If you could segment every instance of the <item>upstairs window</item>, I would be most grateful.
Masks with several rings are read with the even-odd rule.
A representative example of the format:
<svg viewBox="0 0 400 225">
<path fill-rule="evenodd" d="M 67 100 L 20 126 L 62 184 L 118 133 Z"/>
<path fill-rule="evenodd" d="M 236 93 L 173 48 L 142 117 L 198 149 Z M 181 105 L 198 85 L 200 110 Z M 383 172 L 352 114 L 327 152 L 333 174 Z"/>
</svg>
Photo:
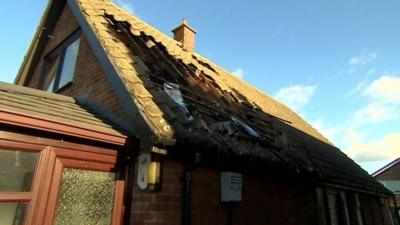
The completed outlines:
<svg viewBox="0 0 400 225">
<path fill-rule="evenodd" d="M 74 76 L 77 60 L 79 49 L 80 41 L 79 32 L 77 32 L 68 39 L 56 49 L 49 54 L 45 59 L 44 73 L 42 79 L 43 89 L 51 92 L 55 92 L 68 85 L 72 83 Z"/>
</svg>

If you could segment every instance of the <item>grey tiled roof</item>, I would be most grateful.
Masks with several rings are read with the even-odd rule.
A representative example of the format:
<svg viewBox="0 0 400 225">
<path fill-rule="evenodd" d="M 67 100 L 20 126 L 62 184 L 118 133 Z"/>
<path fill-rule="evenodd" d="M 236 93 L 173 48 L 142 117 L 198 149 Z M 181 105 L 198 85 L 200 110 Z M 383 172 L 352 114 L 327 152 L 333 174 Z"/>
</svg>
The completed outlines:
<svg viewBox="0 0 400 225">
<path fill-rule="evenodd" d="M 112 134 L 123 134 L 123 130 L 104 117 L 94 112 L 79 104 L 74 98 L 29 88 L 0 82 L 0 108 L 16 112 L 18 112 L 68 124 Z"/>
</svg>

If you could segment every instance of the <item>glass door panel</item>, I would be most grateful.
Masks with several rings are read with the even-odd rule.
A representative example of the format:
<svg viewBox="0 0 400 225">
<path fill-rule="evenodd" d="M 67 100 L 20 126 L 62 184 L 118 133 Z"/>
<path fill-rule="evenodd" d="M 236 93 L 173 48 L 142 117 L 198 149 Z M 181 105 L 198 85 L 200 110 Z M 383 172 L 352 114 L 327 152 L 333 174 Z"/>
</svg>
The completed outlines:
<svg viewBox="0 0 400 225">
<path fill-rule="evenodd" d="M 39 155 L 41 153 L 35 152 L 29 152 L 7 149 L 0 149 L 0 225 L 23 225 L 25 218 L 28 204 L 30 204 L 33 196 L 33 189 L 32 185 Z"/>
<path fill-rule="evenodd" d="M 10 150 L 4 150 L 0 149 L 0 192 L 30 192 L 33 179 L 33 175 L 35 170 L 38 153 L 27 152 Z"/>
<path fill-rule="evenodd" d="M 110 225 L 112 220 L 113 214 L 114 198 L 116 178 L 115 173 L 109 172 L 96 171 L 70 168 L 64 168 L 62 174 L 59 196 L 58 197 L 57 208 L 55 218 L 55 225 L 73 225 L 77 224 L 82 225 Z"/>
<path fill-rule="evenodd" d="M 0 225 L 22 225 L 24 221 L 25 213 L 27 204 L 26 203 L 12 202 L 0 202 Z"/>
</svg>

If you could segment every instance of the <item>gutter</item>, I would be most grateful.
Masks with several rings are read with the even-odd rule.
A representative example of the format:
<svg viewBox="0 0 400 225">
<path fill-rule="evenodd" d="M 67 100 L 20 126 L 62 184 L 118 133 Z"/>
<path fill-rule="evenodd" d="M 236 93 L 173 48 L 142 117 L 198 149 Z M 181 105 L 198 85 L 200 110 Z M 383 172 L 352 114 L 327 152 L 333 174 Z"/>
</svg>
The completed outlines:
<svg viewBox="0 0 400 225">
<path fill-rule="evenodd" d="M 127 141 L 127 136 L 116 132 L 112 133 L 91 128 L 87 128 L 50 119 L 37 116 L 30 115 L 25 113 L 8 110 L 4 109 L 0 109 L 0 124 L 16 125 L 17 126 L 56 133 L 75 137 L 98 141 L 105 143 L 120 145 L 125 145 Z"/>
</svg>

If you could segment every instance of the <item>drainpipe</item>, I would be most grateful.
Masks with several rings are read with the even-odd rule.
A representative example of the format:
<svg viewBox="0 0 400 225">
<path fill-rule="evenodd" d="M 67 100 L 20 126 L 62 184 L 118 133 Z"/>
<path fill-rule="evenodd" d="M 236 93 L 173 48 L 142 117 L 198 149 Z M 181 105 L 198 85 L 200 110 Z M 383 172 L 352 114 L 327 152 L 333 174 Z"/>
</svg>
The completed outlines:
<svg viewBox="0 0 400 225">
<path fill-rule="evenodd" d="M 182 215 L 182 225 L 190 225 L 191 223 L 191 203 L 192 179 L 192 169 L 188 167 L 184 173 L 182 181 L 183 181 L 183 196 Z"/>
<path fill-rule="evenodd" d="M 200 164 L 202 160 L 202 158 L 201 153 L 197 152 L 196 153 L 192 153 L 192 155 L 190 155 L 190 159 L 187 163 L 186 168 L 184 172 L 182 180 L 183 190 L 183 194 L 182 213 L 182 225 L 191 225 L 191 216 L 192 194 L 192 173 Z"/>
</svg>

